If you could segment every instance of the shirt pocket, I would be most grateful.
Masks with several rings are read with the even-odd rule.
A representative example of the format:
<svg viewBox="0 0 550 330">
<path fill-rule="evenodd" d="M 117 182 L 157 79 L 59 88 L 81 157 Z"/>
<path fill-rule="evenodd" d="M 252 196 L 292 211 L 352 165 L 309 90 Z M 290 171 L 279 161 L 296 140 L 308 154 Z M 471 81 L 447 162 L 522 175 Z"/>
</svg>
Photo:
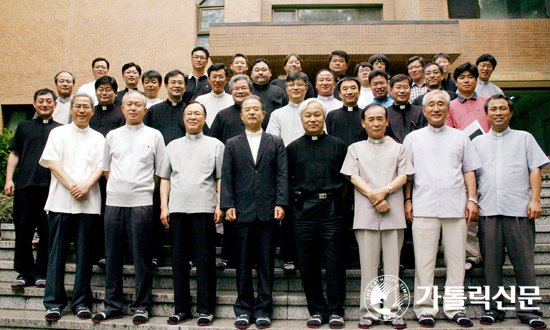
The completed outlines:
<svg viewBox="0 0 550 330">
<path fill-rule="evenodd" d="M 202 157 L 201 156 L 198 166 L 198 168 L 201 173 L 208 174 L 208 175 L 213 173 L 215 169 L 215 155 L 213 154 L 209 154 Z"/>
<path fill-rule="evenodd" d="M 140 162 L 145 163 L 152 163 L 154 159 L 153 149 L 151 146 L 147 145 L 143 145 L 139 147 L 138 157 Z"/>
</svg>

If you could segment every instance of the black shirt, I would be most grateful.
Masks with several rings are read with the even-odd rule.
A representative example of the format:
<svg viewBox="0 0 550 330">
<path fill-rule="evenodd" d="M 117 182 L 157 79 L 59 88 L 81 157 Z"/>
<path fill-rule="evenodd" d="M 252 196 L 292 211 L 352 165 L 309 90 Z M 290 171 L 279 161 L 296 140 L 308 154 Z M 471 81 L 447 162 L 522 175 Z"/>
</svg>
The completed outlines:
<svg viewBox="0 0 550 330">
<path fill-rule="evenodd" d="M 368 135 L 363 127 L 361 123 L 362 110 L 357 106 L 351 108 L 345 107 L 329 112 L 326 119 L 326 125 L 327 133 L 340 139 L 348 146 L 356 142 L 366 140 L 368 139 Z M 352 111 L 348 111 L 348 109 L 352 109 Z"/>
<path fill-rule="evenodd" d="M 388 127 L 386 129 L 386 134 L 402 145 L 406 135 L 413 131 L 427 126 L 428 122 L 423 113 L 421 106 L 412 105 L 408 104 L 404 105 L 395 105 L 395 104 L 387 108 L 389 123 Z"/>
<path fill-rule="evenodd" d="M 95 106 L 95 111 L 89 122 L 89 126 L 100 133 L 105 137 L 110 131 L 125 125 L 126 120 L 122 111 L 120 105 L 115 103 L 110 105 L 104 106 L 99 105 Z"/>
<path fill-rule="evenodd" d="M 237 104 L 233 105 L 220 111 L 216 116 L 213 122 L 208 135 L 216 138 L 225 144 L 227 140 L 240 134 L 245 131 L 245 127 L 243 122 L 240 116 L 241 110 L 241 106 Z"/>
<path fill-rule="evenodd" d="M 186 104 L 182 101 L 174 103 L 168 99 L 165 101 L 154 105 L 149 109 L 144 118 L 144 124 L 155 129 L 159 130 L 162 134 L 166 145 L 173 140 L 185 136 L 186 130 L 183 121 L 183 111 Z"/>
<path fill-rule="evenodd" d="M 293 192 L 298 191 L 304 193 L 315 193 L 331 191 L 343 188 L 345 180 L 345 178 L 340 172 L 347 153 L 347 147 L 344 142 L 339 139 L 329 135 L 324 134 L 317 136 L 304 135 L 291 143 L 287 146 L 287 154 L 289 165 L 289 181 Z"/>
<path fill-rule="evenodd" d="M 412 103 L 413 105 L 420 106 L 422 107 L 423 97 L 428 93 L 424 93 L 416 98 Z M 458 94 L 453 91 L 447 90 L 443 90 L 449 94 L 451 101 L 458 97 Z"/>
<path fill-rule="evenodd" d="M 200 76 L 198 80 L 192 75 L 187 84 L 185 92 L 182 99 L 186 103 L 188 103 L 195 100 L 198 97 L 202 95 L 207 94 L 211 92 L 211 88 L 210 84 L 206 75 Z"/>
<path fill-rule="evenodd" d="M 272 85 L 279 87 L 288 95 L 286 91 L 286 80 L 284 79 L 276 79 L 271 82 L 271 86 Z M 312 84 L 308 81 L 307 85 L 308 89 L 305 96 L 305 99 L 314 98 L 316 97 L 315 93 L 315 89 L 314 89 Z"/>
<path fill-rule="evenodd" d="M 454 93 L 456 93 L 457 89 L 456 83 L 449 77 L 449 79 L 443 79 L 441 86 L 442 91 L 443 90 L 450 91 Z"/>
<path fill-rule="evenodd" d="M 118 105 L 122 105 L 122 101 L 125 94 L 131 90 L 134 90 L 139 92 L 143 95 L 145 95 L 145 93 L 138 90 L 137 88 L 133 89 L 129 89 L 126 87 L 125 89 L 118 92 L 116 97 L 115 98 L 114 103 Z"/>
<path fill-rule="evenodd" d="M 51 175 L 49 170 L 39 165 L 39 160 L 42 154 L 51 130 L 63 125 L 51 119 L 47 120 L 46 124 L 42 118 L 37 118 L 20 122 L 9 145 L 9 149 L 17 152 L 19 158 L 15 189 L 21 189 L 30 186 L 34 186 L 49 187 Z"/>
<path fill-rule="evenodd" d="M 258 96 L 262 101 L 265 113 L 266 113 L 264 119 L 262 123 L 262 128 L 265 130 L 267 127 L 270 117 L 271 113 L 275 110 L 287 105 L 289 101 L 288 96 L 284 90 L 279 87 L 267 83 L 263 85 L 259 85 L 253 82 L 252 94 Z"/>
</svg>

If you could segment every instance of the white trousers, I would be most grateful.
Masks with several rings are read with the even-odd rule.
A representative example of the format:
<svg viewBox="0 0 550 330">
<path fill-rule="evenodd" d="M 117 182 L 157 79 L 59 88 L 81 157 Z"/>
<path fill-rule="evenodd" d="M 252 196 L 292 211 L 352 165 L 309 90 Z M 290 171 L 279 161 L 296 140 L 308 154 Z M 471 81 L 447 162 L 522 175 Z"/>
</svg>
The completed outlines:
<svg viewBox="0 0 550 330">
<path fill-rule="evenodd" d="M 417 316 L 427 313 L 431 314 L 435 316 L 439 310 L 439 306 L 434 306 L 434 300 L 432 300 L 434 277 L 440 232 L 442 231 L 442 243 L 445 247 L 445 251 L 444 256 L 447 269 L 446 276 L 446 287 L 463 287 L 464 283 L 466 251 L 467 223 L 465 218 L 443 218 L 415 217 L 412 225 L 415 256 L 415 267 L 414 310 Z M 463 312 L 463 310 L 450 308 L 444 303 L 444 312 L 447 317 L 451 318 L 458 312 Z M 419 289 L 419 287 L 429 287 L 427 299 L 421 302 L 420 301 L 426 294 L 426 289 Z M 438 294 L 444 296 L 444 288 L 440 288 Z"/>
</svg>

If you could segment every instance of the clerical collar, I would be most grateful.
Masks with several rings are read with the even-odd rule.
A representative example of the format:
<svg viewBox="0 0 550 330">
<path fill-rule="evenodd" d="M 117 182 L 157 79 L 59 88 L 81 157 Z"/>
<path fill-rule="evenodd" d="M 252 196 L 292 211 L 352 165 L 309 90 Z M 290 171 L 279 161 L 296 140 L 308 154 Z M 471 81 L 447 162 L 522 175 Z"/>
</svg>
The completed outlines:
<svg viewBox="0 0 550 330">
<path fill-rule="evenodd" d="M 261 85 L 254 83 L 253 84 L 253 89 L 267 89 L 270 85 L 268 81 L 266 84 Z"/>
<path fill-rule="evenodd" d="M 400 110 L 406 109 L 409 104 L 403 104 L 405 105 L 400 105 L 398 106 Z"/>
<path fill-rule="evenodd" d="M 320 135 L 308 135 L 306 134 L 304 135 L 306 139 L 313 141 L 323 140 L 326 136 L 326 134 L 324 132 Z"/>
<path fill-rule="evenodd" d="M 438 128 L 436 128 L 432 126 L 429 123 L 427 127 L 427 129 L 435 133 L 439 133 L 445 131 L 447 127 L 447 125 L 443 125 L 442 127 Z"/>
<path fill-rule="evenodd" d="M 349 112 L 353 112 L 354 111 L 356 107 L 348 107 L 344 106 L 345 110 Z"/>
<path fill-rule="evenodd" d="M 318 99 L 322 101 L 331 101 L 335 99 L 334 96 L 330 95 L 332 96 L 327 97 L 319 95 L 317 98 Z"/>
<path fill-rule="evenodd" d="M 469 98 L 462 97 L 464 96 L 459 95 L 458 98 L 458 100 L 462 103 L 466 102 L 468 99 Z M 477 100 L 477 93 L 474 93 L 469 99 L 475 100 Z"/>
<path fill-rule="evenodd" d="M 168 98 L 166 101 L 167 104 L 173 106 L 171 107 L 176 107 L 181 105 L 183 102 L 183 100 L 178 101 L 180 102 L 175 103 L 173 102 Z"/>
<path fill-rule="evenodd" d="M 185 137 L 192 140 L 197 140 L 203 137 L 205 135 L 201 132 L 200 132 L 196 134 L 192 134 L 186 133 Z"/>
<path fill-rule="evenodd" d="M 36 121 L 40 123 L 47 124 L 51 122 L 52 121 L 51 117 L 50 119 L 43 119 L 37 116 L 35 119 Z"/>
<path fill-rule="evenodd" d="M 487 85 L 491 82 L 489 80 L 485 81 L 483 81 L 480 79 L 478 79 L 477 83 L 481 85 Z"/>
<path fill-rule="evenodd" d="M 226 95 L 230 95 L 228 94 L 223 91 L 219 94 L 214 93 L 214 91 L 211 92 L 213 97 L 216 98 L 221 98 L 225 96 Z"/>
<path fill-rule="evenodd" d="M 132 131 L 136 131 L 144 127 L 145 126 L 142 122 L 141 124 L 133 125 L 127 124 L 123 127 L 125 127 L 130 130 Z"/>
<path fill-rule="evenodd" d="M 288 106 L 292 108 L 299 108 L 299 107 L 301 103 L 295 104 L 297 103 L 293 103 L 289 101 Z"/>
<path fill-rule="evenodd" d="M 69 97 L 65 98 L 58 97 L 57 100 L 57 102 L 64 103 L 66 103 L 70 101 L 71 99 L 70 95 Z"/>
<path fill-rule="evenodd" d="M 261 129 L 257 132 L 251 132 L 247 130 L 245 130 L 247 138 L 248 137 L 258 137 L 262 135 L 263 129 Z"/>
<path fill-rule="evenodd" d="M 88 131 L 90 129 L 88 125 L 86 128 L 82 129 L 77 126 L 74 122 L 72 122 L 69 124 L 72 129 L 79 133 L 84 133 Z"/>
<path fill-rule="evenodd" d="M 384 137 L 380 139 L 374 139 L 370 137 L 367 140 L 368 143 L 377 144 L 381 144 L 385 143 L 385 139 Z"/>
<path fill-rule="evenodd" d="M 507 129 L 502 132 L 498 133 L 494 131 L 493 130 L 492 128 L 490 131 L 493 136 L 499 137 L 502 137 L 507 135 L 512 132 L 511 131 L 510 127 L 507 128 Z"/>
<path fill-rule="evenodd" d="M 114 108 L 114 102 L 113 104 L 105 105 L 98 105 L 98 108 L 99 106 L 101 110 L 105 111 L 110 110 Z"/>
</svg>

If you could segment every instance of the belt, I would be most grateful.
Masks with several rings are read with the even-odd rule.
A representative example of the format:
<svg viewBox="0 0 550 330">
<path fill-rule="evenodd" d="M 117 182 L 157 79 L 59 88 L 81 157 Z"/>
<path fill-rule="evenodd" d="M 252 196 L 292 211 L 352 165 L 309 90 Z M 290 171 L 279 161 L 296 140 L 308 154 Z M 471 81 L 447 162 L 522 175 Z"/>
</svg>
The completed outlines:
<svg viewBox="0 0 550 330">
<path fill-rule="evenodd" d="M 309 199 L 318 199 L 322 200 L 330 198 L 332 198 L 334 194 L 333 192 L 310 193 L 303 193 L 299 191 L 293 193 L 296 198 L 304 199 L 302 200 Z"/>
</svg>

